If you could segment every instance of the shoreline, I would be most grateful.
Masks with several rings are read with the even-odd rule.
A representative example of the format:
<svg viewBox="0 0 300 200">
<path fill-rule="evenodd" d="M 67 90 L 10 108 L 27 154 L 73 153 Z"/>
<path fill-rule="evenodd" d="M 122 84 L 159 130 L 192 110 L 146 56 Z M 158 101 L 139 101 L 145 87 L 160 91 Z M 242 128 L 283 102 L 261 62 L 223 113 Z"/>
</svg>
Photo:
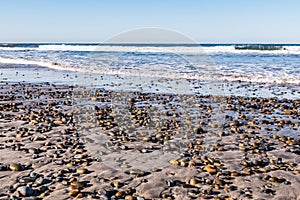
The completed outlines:
<svg viewBox="0 0 300 200">
<path fill-rule="evenodd" d="M 271 98 L 239 97 L 231 96 L 215 98 L 209 95 L 163 94 L 132 92 L 125 93 L 103 89 L 89 90 L 68 86 L 51 84 L 47 85 L 22 83 L 17 84 L 7 83 L 0 89 L 0 156 L 0 180 L 2 184 L 0 191 L 0 199 L 6 199 L 12 196 L 20 199 L 24 196 L 45 199 L 61 198 L 70 199 L 74 198 L 95 199 L 206 199 L 213 198 L 228 199 L 262 199 L 299 198 L 300 176 L 300 137 L 299 100 Z"/>
<path fill-rule="evenodd" d="M 31 83 L 42 84 L 46 82 L 53 83 L 57 85 L 81 86 L 92 87 L 101 87 L 107 90 L 115 90 L 134 91 L 154 93 L 194 94 L 195 95 L 209 95 L 213 94 L 225 96 L 257 97 L 268 98 L 276 97 L 282 99 L 299 99 L 300 97 L 299 85 L 295 84 L 281 83 L 270 83 L 250 82 L 238 80 L 234 81 L 213 80 L 209 81 L 207 80 L 183 79 L 176 79 L 174 80 L 169 78 L 137 77 L 118 75 L 96 74 L 57 70 L 44 67 L 35 66 L 31 66 L 34 70 L 27 70 L 27 67 L 13 66 L 15 67 L 1 68 L 3 70 L 0 75 L 0 84 L 11 83 L 24 83 L 29 84 Z"/>
</svg>

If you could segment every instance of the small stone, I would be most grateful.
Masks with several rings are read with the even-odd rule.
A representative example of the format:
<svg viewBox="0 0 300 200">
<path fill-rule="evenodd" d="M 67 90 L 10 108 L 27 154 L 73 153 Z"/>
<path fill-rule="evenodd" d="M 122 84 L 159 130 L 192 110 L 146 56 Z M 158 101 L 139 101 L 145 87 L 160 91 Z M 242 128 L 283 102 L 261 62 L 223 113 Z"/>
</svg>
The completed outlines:
<svg viewBox="0 0 300 200">
<path fill-rule="evenodd" d="M 44 192 L 40 194 L 39 197 L 41 198 L 45 198 L 46 197 L 46 193 Z"/>
<path fill-rule="evenodd" d="M 212 182 L 215 184 L 220 185 L 224 185 L 224 181 L 218 178 L 217 178 Z"/>
<path fill-rule="evenodd" d="M 84 182 L 76 181 L 72 181 L 70 187 L 71 190 L 74 188 L 78 189 L 76 188 L 81 188 L 85 186 L 85 183 Z"/>
<path fill-rule="evenodd" d="M 9 168 L 11 169 L 9 170 L 16 171 L 21 171 L 22 170 L 22 166 L 21 165 L 16 163 L 11 163 L 13 164 L 10 164 Z"/>
<path fill-rule="evenodd" d="M 189 185 L 195 186 L 198 182 L 195 178 L 191 178 L 193 179 L 190 179 L 189 183 L 191 184 Z"/>
<path fill-rule="evenodd" d="M 115 195 L 116 197 L 120 197 L 119 198 L 124 196 L 124 192 L 122 191 L 118 191 Z"/>
<path fill-rule="evenodd" d="M 121 184 L 120 183 L 119 181 L 115 181 L 114 180 L 113 185 L 115 188 L 119 188 Z"/>
<path fill-rule="evenodd" d="M 147 153 L 150 152 L 146 149 L 142 149 L 141 152 L 143 153 Z"/>
<path fill-rule="evenodd" d="M 171 187 L 175 185 L 174 181 L 171 179 L 169 179 L 166 181 L 167 185 L 167 186 Z"/>
<path fill-rule="evenodd" d="M 219 137 L 222 137 L 226 134 L 222 131 L 219 131 L 218 133 Z"/>
<path fill-rule="evenodd" d="M 79 190 L 77 189 L 72 189 L 74 190 L 70 190 L 68 194 L 70 195 L 68 196 L 75 196 L 73 197 L 77 196 L 78 192 L 79 194 Z"/>
<path fill-rule="evenodd" d="M 39 175 L 38 174 L 34 172 L 31 172 L 29 175 L 30 177 L 35 178 Z"/>
<path fill-rule="evenodd" d="M 44 179 L 43 177 L 40 177 L 36 179 L 35 182 L 36 184 L 41 185 L 43 184 L 45 180 Z"/>
<path fill-rule="evenodd" d="M 85 168 L 78 168 L 76 171 L 76 173 L 81 174 L 85 174 L 89 171 Z"/>
<path fill-rule="evenodd" d="M 177 160 L 171 160 L 170 163 L 174 165 L 179 165 L 179 161 Z"/>
<path fill-rule="evenodd" d="M 285 186 L 286 185 L 290 185 L 292 183 L 288 181 L 284 181 Z"/>
<path fill-rule="evenodd" d="M 22 186 L 18 188 L 17 191 L 19 195 L 19 196 L 24 197 L 31 196 L 33 193 L 34 192 L 31 187 L 27 186 Z"/>
<path fill-rule="evenodd" d="M 209 165 L 206 165 L 203 169 L 208 172 L 213 174 L 217 172 L 217 170 L 213 167 Z"/>
<path fill-rule="evenodd" d="M 100 194 L 100 199 L 103 200 L 108 200 L 108 196 L 107 196 L 103 194 L 101 196 Z"/>
<path fill-rule="evenodd" d="M 133 200 L 134 199 L 133 196 L 129 195 L 127 195 L 126 197 L 125 195 L 125 200 Z"/>
<path fill-rule="evenodd" d="M 271 182 L 277 183 L 279 181 L 278 178 L 274 177 L 270 177 L 268 180 Z"/>
<path fill-rule="evenodd" d="M 211 126 L 211 128 L 217 128 L 219 126 L 216 124 L 212 123 Z"/>
<path fill-rule="evenodd" d="M 133 103 L 137 101 L 133 98 L 132 98 L 128 99 L 128 101 L 129 103 Z"/>
<path fill-rule="evenodd" d="M 57 125 L 59 125 L 63 123 L 61 120 L 55 120 L 53 123 Z"/>
<path fill-rule="evenodd" d="M 245 169 L 240 172 L 242 175 L 251 175 L 251 170 L 249 169 Z"/>
<path fill-rule="evenodd" d="M 144 175 L 145 173 L 142 171 L 138 169 L 133 169 L 129 172 L 130 174 L 131 175 L 139 177 Z"/>
<path fill-rule="evenodd" d="M 284 110 L 284 115 L 291 115 L 292 112 L 289 110 Z"/>
<path fill-rule="evenodd" d="M 32 159 L 37 159 L 39 157 L 38 154 L 33 154 L 32 157 Z"/>
<path fill-rule="evenodd" d="M 0 167 L 0 171 L 6 171 L 8 169 L 6 165 L 1 164 Z"/>
<path fill-rule="evenodd" d="M 123 150 L 128 150 L 128 147 L 124 145 L 122 145 L 121 148 Z"/>
<path fill-rule="evenodd" d="M 76 195 L 76 198 L 83 198 L 83 194 L 81 193 L 80 193 Z"/>
<path fill-rule="evenodd" d="M 109 199 L 107 195 L 100 195 L 100 199 L 103 200 L 108 200 Z"/>
</svg>

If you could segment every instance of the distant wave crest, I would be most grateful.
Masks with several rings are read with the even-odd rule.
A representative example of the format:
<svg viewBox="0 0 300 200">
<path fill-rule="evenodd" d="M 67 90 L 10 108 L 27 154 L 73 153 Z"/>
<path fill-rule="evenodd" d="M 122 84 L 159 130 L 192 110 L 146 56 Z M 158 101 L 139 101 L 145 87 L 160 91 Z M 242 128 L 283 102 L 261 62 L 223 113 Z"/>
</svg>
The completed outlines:
<svg viewBox="0 0 300 200">
<path fill-rule="evenodd" d="M 243 54 L 247 53 L 262 54 L 300 54 L 300 45 L 238 45 L 194 45 L 196 44 L 190 45 L 191 44 L 184 45 L 180 44 L 164 45 L 162 44 L 158 45 L 124 44 L 60 44 L 0 44 L 0 50 L 15 51 L 24 51 L 28 50 L 33 51 L 70 51 L 79 52 L 83 51 L 92 52 L 94 51 L 105 52 L 168 52 L 186 54 L 217 54 L 230 53 Z"/>
</svg>

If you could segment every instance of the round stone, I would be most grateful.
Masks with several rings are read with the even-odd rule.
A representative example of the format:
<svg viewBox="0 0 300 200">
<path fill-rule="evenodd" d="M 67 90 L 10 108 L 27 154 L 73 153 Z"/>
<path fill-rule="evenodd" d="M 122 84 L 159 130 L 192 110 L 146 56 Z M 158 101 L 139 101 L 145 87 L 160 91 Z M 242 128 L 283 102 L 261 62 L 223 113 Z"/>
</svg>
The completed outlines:
<svg viewBox="0 0 300 200">
<path fill-rule="evenodd" d="M 22 186 L 18 188 L 17 191 L 19 195 L 19 196 L 24 197 L 31 196 L 33 193 L 34 192 L 31 187 L 27 186 Z"/>
<path fill-rule="evenodd" d="M 22 170 L 22 166 L 21 165 L 16 163 L 11 163 L 13 164 L 10 164 L 9 168 L 11 169 L 9 170 L 16 171 L 21 171 Z"/>
</svg>

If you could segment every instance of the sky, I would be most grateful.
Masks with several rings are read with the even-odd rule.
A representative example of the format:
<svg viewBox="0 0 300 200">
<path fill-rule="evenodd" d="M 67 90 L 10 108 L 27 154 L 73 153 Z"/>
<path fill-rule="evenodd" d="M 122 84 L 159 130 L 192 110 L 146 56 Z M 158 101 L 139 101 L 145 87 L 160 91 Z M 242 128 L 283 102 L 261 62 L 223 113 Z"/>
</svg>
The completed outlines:
<svg viewBox="0 0 300 200">
<path fill-rule="evenodd" d="M 0 42 L 102 42 L 121 33 L 137 29 L 153 27 L 175 31 L 199 43 L 300 43 L 300 0 L 41 0 L 9 0 L 0 2 L 0 24 L 1 28 L 0 35 Z"/>
</svg>

